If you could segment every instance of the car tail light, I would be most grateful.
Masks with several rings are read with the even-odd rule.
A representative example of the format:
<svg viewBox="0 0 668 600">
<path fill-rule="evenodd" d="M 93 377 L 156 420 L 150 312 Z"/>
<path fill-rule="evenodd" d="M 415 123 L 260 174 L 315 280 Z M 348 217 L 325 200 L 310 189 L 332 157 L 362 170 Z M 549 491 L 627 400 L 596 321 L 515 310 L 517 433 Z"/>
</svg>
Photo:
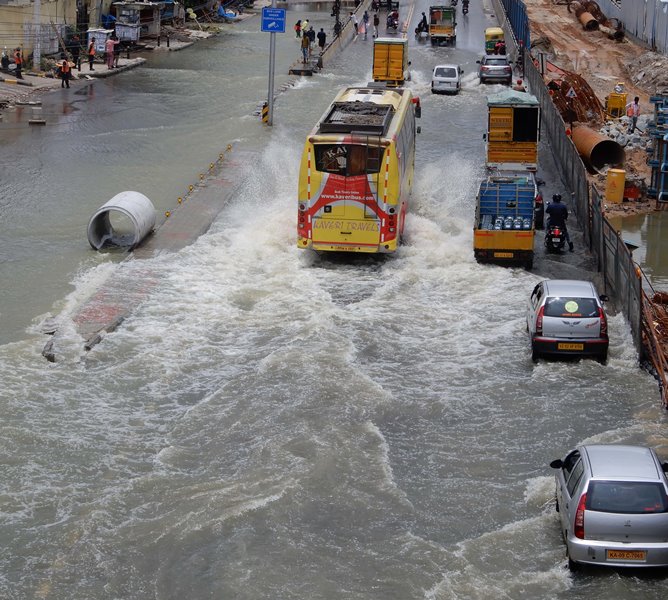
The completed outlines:
<svg viewBox="0 0 668 600">
<path fill-rule="evenodd" d="M 544 312 L 544 306 L 541 306 L 537 314 L 536 321 L 536 334 L 542 335 L 543 322 Z"/>
<path fill-rule="evenodd" d="M 600 335 L 606 335 L 607 333 L 607 320 L 604 312 L 602 308 L 600 306 L 598 309 L 599 313 L 600 327 Z"/>
<path fill-rule="evenodd" d="M 585 539 L 584 522 L 585 506 L 586 498 L 586 494 L 582 494 L 581 498 L 580 498 L 576 512 L 574 524 L 574 536 L 580 539 Z"/>
</svg>

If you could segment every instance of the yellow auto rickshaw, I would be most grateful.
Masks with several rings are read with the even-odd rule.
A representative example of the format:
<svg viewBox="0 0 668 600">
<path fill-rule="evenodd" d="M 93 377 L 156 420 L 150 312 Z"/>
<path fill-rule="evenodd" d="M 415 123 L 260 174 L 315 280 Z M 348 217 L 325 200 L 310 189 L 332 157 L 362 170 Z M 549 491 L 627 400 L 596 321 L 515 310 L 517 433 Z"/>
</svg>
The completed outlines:
<svg viewBox="0 0 668 600">
<path fill-rule="evenodd" d="M 496 44 L 500 41 L 505 43 L 504 38 L 504 33 L 502 28 L 498 27 L 490 27 L 485 29 L 485 50 L 486 54 L 492 54 L 495 52 L 495 48 Z"/>
</svg>

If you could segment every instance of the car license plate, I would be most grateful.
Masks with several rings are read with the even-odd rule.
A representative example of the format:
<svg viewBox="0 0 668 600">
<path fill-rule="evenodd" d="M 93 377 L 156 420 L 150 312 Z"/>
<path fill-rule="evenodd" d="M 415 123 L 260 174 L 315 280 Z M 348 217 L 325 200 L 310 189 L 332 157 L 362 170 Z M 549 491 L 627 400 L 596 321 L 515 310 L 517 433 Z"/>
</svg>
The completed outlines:
<svg viewBox="0 0 668 600">
<path fill-rule="evenodd" d="M 584 344 L 580 343 L 558 343 L 557 348 L 559 350 L 573 350 L 580 351 L 584 350 Z"/>
<path fill-rule="evenodd" d="M 497 258 L 513 258 L 513 256 L 514 256 L 512 252 L 494 252 L 494 257 Z"/>
<path fill-rule="evenodd" d="M 614 550 L 607 550 L 606 553 L 607 560 L 618 560 L 641 561 L 646 561 L 646 551 L 636 551 Z"/>
</svg>

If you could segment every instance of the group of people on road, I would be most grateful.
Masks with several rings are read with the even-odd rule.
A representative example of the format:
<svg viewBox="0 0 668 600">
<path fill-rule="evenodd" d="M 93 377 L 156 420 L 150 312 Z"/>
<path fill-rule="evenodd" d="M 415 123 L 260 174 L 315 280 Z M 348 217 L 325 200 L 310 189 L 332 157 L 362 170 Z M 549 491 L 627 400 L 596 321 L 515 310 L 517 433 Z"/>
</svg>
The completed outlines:
<svg viewBox="0 0 668 600">
<path fill-rule="evenodd" d="M 23 79 L 22 73 L 23 63 L 23 57 L 20 46 L 14 50 L 13 55 L 15 67 L 14 76 L 15 74 L 16 79 Z M 0 69 L 5 72 L 10 72 L 9 66 L 10 64 L 10 59 L 6 47 L 5 48 L 2 53 L 0 60 Z"/>
<path fill-rule="evenodd" d="M 303 62 L 306 64 L 311 57 L 316 38 L 321 55 L 326 45 L 327 36 L 323 28 L 320 28 L 320 31 L 316 33 L 307 20 L 298 20 L 295 24 L 294 29 L 296 33 L 296 38 L 301 38 L 301 49 Z"/>
</svg>

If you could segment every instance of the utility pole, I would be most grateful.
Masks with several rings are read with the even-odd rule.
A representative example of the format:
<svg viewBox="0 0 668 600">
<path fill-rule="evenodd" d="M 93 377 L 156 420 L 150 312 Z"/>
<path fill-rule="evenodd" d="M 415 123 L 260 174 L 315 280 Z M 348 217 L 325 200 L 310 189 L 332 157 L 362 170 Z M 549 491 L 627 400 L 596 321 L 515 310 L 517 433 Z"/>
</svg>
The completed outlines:
<svg viewBox="0 0 668 600">
<path fill-rule="evenodd" d="M 33 27 L 36 32 L 35 38 L 35 42 L 33 50 L 33 66 L 37 71 L 41 70 L 40 66 L 41 62 L 41 0 L 34 0 L 34 14 L 33 18 L 34 22 Z"/>
</svg>

